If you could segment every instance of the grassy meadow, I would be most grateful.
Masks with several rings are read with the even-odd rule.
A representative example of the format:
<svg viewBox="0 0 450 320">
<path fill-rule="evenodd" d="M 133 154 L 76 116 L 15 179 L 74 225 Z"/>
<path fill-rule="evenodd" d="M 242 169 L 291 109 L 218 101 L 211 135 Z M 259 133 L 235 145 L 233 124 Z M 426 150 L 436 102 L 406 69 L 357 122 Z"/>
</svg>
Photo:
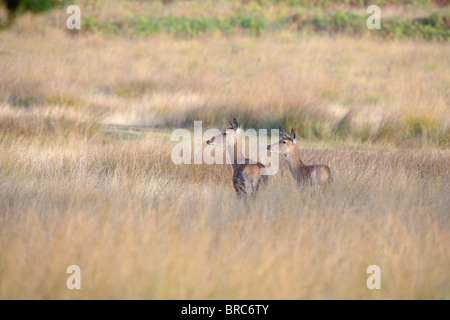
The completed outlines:
<svg viewBox="0 0 450 320">
<path fill-rule="evenodd" d="M 155 32 L 104 31 L 87 27 L 78 33 L 65 30 L 65 11 L 60 9 L 36 16 L 21 14 L 10 28 L 0 32 L 0 299 L 450 299 L 450 197 L 450 58 L 448 39 L 371 36 L 367 31 L 357 34 L 302 31 L 290 27 L 254 33 L 236 28 L 228 35 L 218 31 L 184 35 L 162 30 Z M 281 158 L 281 169 L 249 205 L 237 200 L 231 181 L 231 165 L 173 165 L 171 133 L 175 128 L 193 129 L 193 121 L 203 121 L 203 129 L 224 128 L 231 117 L 237 117 L 244 128 L 295 129 L 303 163 L 322 163 L 330 166 L 335 182 L 323 192 L 297 186 Z M 113 1 L 114 7 L 99 1 L 80 1 L 95 23 L 131 18 L 135 12 L 160 12 L 159 17 L 229 16 L 244 12 L 259 12 L 268 19 L 297 10 L 307 12 L 320 9 L 282 4 L 271 8 L 253 1 L 207 1 L 203 7 L 196 1 L 153 2 Z M 388 18 L 411 19 L 449 10 L 432 2 L 417 7 L 392 5 L 386 9 Z M 81 290 L 66 289 L 67 267 L 75 264 L 81 267 Z M 369 290 L 366 285 L 368 265 L 381 267 L 381 290 Z M 347 12 L 358 12 L 358 7 L 338 7 Z"/>
</svg>

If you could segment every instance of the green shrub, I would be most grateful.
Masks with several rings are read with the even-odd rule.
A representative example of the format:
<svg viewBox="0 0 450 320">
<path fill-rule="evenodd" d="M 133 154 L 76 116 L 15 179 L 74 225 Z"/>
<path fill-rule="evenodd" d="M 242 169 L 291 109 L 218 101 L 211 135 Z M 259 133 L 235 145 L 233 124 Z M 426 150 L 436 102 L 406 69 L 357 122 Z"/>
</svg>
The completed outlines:
<svg viewBox="0 0 450 320">
<path fill-rule="evenodd" d="M 20 14 L 26 12 L 38 13 L 50 10 L 56 7 L 64 6 L 69 4 L 73 2 L 73 0 L 0 0 L 0 3 L 4 4 L 8 12 L 8 19 L 7 26 L 11 25 L 15 18 L 17 14 Z"/>
<path fill-rule="evenodd" d="M 352 12 L 337 10 L 330 12 L 316 10 L 312 12 L 298 12 L 287 15 L 271 17 L 265 17 L 256 13 L 246 13 L 244 9 L 234 13 L 227 17 L 201 17 L 195 18 L 166 16 L 160 17 L 152 17 L 140 15 L 109 21 L 97 21 L 90 15 L 83 16 L 82 29 L 93 32 L 105 32 L 115 34 L 120 33 L 147 36 L 162 32 L 171 34 L 177 37 L 194 37 L 218 33 L 228 36 L 241 32 L 256 36 L 260 35 L 264 32 L 273 32 L 285 29 L 296 30 L 307 32 L 334 34 L 341 33 L 355 35 L 369 34 L 378 37 L 393 39 L 416 38 L 428 40 L 448 40 L 450 36 L 450 16 L 441 16 L 435 13 L 429 16 L 417 19 L 382 19 L 382 29 L 376 30 L 367 30 L 366 25 L 367 15 L 359 15 Z"/>
</svg>

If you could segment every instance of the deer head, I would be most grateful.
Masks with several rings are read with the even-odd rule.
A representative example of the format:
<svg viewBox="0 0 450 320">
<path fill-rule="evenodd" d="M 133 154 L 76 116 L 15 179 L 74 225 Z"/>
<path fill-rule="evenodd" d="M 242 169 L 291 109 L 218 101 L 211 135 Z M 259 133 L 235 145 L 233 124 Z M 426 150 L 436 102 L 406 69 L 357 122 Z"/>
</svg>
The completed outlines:
<svg viewBox="0 0 450 320">
<path fill-rule="evenodd" d="M 233 146 L 237 144 L 237 139 L 239 139 L 241 132 L 241 130 L 237 121 L 234 117 L 233 121 L 229 121 L 230 125 L 231 126 L 227 128 L 220 134 L 211 138 L 211 139 L 206 142 L 209 145 L 227 147 L 235 147 Z"/>
<path fill-rule="evenodd" d="M 267 146 L 267 150 L 270 152 L 279 153 L 285 155 L 286 155 L 292 152 L 294 148 L 297 148 L 296 142 L 296 135 L 294 129 L 291 130 L 291 136 L 287 135 L 284 131 L 280 129 L 280 133 L 282 137 L 280 141 L 273 144 Z"/>
</svg>

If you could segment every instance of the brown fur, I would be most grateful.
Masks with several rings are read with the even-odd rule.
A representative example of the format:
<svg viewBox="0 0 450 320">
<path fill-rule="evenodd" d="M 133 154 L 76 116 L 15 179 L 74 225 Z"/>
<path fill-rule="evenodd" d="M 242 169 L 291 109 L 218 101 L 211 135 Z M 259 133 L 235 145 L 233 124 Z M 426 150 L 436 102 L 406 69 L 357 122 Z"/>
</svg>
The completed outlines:
<svg viewBox="0 0 450 320">
<path fill-rule="evenodd" d="M 248 196 L 248 190 L 253 190 L 251 191 L 257 192 L 261 183 L 266 184 L 268 180 L 268 177 L 264 175 L 261 175 L 261 168 L 264 168 L 264 165 L 260 163 L 253 164 L 249 163 L 249 159 L 246 159 L 246 164 L 238 164 L 233 171 L 233 185 L 238 196 L 240 199 L 243 195 Z"/>
<path fill-rule="evenodd" d="M 235 118 L 232 123 L 230 121 L 231 127 L 226 129 L 223 133 L 210 139 L 207 143 L 209 145 L 219 143 L 226 149 L 226 134 L 234 138 L 233 143 L 234 157 L 232 165 L 233 169 L 233 173 L 232 182 L 239 199 L 243 196 L 254 196 L 260 187 L 261 183 L 266 184 L 268 180 L 267 176 L 261 174 L 261 170 L 265 166 L 260 163 L 250 163 L 249 159 L 242 161 L 244 157 L 240 152 L 241 148 L 237 145 L 241 143 L 240 128 Z M 240 165 L 239 162 L 245 162 Z"/>
<path fill-rule="evenodd" d="M 314 177 L 316 177 L 318 186 L 322 186 L 333 181 L 331 174 L 330 168 L 326 165 L 304 165 L 299 167 L 294 171 L 293 175 L 296 180 L 298 184 L 307 183 L 313 185 L 315 184 Z"/>
</svg>

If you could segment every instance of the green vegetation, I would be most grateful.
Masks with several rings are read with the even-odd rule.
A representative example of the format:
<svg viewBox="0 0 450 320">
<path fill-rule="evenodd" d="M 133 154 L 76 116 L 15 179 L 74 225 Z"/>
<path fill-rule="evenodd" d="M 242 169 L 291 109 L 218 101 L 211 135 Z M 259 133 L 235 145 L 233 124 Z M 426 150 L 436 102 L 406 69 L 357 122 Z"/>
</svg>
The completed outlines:
<svg viewBox="0 0 450 320">
<path fill-rule="evenodd" d="M 116 20 L 99 21 L 88 15 L 82 20 L 83 30 L 94 32 L 118 34 L 122 33 L 129 34 L 135 34 L 145 36 L 160 33 L 167 33 L 182 37 L 195 37 L 200 35 L 221 33 L 228 36 L 234 34 L 244 33 L 258 36 L 267 31 L 294 30 L 299 32 L 333 34 L 341 33 L 353 35 L 361 35 L 370 33 L 381 37 L 398 39 L 413 38 L 448 40 L 450 36 L 450 15 L 440 16 L 436 13 L 426 17 L 411 20 L 405 19 L 382 19 L 382 30 L 367 30 L 366 25 L 367 17 L 350 12 L 340 11 L 335 11 L 331 13 L 323 12 L 311 14 L 280 16 L 273 20 L 267 19 L 260 15 L 236 13 L 227 18 L 213 18 L 205 17 L 193 18 L 168 16 L 159 18 L 155 18 L 139 15 L 132 17 L 126 17 Z"/>
<path fill-rule="evenodd" d="M 247 34 L 260 35 L 266 26 L 263 18 L 258 16 L 249 16 L 238 13 L 233 15 L 229 18 L 209 18 L 163 17 L 155 19 L 150 17 L 139 15 L 132 17 L 118 20 L 98 21 L 91 16 L 85 17 L 82 22 L 82 26 L 85 30 L 103 33 L 112 33 L 116 34 L 123 33 L 128 34 L 151 35 L 163 32 L 183 37 L 193 37 L 205 34 L 213 34 L 219 32 L 225 35 L 230 35 L 238 31 L 246 31 Z"/>
<path fill-rule="evenodd" d="M 245 128 L 265 128 L 269 129 L 286 128 L 297 128 L 297 136 L 303 139 L 322 141 L 342 141 L 367 142 L 385 144 L 392 144 L 398 147 L 419 148 L 427 146 L 432 147 L 445 148 L 450 145 L 450 130 L 433 120 L 422 117 L 406 117 L 402 119 L 392 118 L 385 119 L 375 128 L 371 128 L 367 125 L 357 125 L 352 120 L 352 116 L 350 112 L 339 121 L 330 118 L 320 111 L 293 107 L 287 107 L 279 117 L 273 117 L 272 113 L 261 114 L 256 116 L 256 111 L 249 107 L 239 106 L 235 107 L 217 106 L 210 106 L 205 109 L 198 109 L 183 113 L 183 121 L 179 122 L 180 116 L 176 114 L 158 114 L 163 120 L 162 127 L 190 127 L 195 120 L 202 119 L 204 127 L 221 127 L 224 119 L 230 119 L 237 115 Z"/>
<path fill-rule="evenodd" d="M 12 24 L 18 14 L 26 12 L 38 13 L 47 11 L 56 7 L 60 7 L 69 4 L 73 2 L 73 0 L 0 0 L 0 4 L 4 4 L 4 5 L 8 12 L 8 19 L 7 26 Z"/>
<path fill-rule="evenodd" d="M 105 34 L 117 34 L 147 36 L 163 33 L 190 38 L 205 35 L 220 35 L 229 36 L 241 34 L 259 36 L 265 33 L 284 31 L 313 34 L 327 34 L 332 35 L 341 34 L 362 36 L 367 35 L 391 39 L 404 39 L 408 38 L 446 40 L 450 38 L 450 13 L 447 1 L 354 1 L 350 0 L 338 2 L 325 0 L 315 1 L 261 1 L 237 1 L 217 2 L 205 1 L 202 7 L 198 2 L 170 1 L 163 8 L 158 2 L 137 7 L 132 2 L 124 1 L 123 6 L 126 13 L 120 14 L 101 14 L 97 9 L 97 2 L 87 2 L 84 7 L 83 24 L 84 31 Z M 365 25 L 370 14 L 366 13 L 366 8 L 373 3 L 379 5 L 382 11 L 382 30 L 369 30 Z"/>
<path fill-rule="evenodd" d="M 269 5 L 274 3 L 279 4 L 286 4 L 290 6 L 299 6 L 314 7 L 333 6 L 338 5 L 354 7 L 366 7 L 372 4 L 381 5 L 415 5 L 426 6 L 431 4 L 442 5 L 448 5 L 448 0 L 374 0 L 342 0 L 338 1 L 332 0 L 252 0 L 254 1 L 247 0 L 243 0 L 240 2 L 247 3 L 257 3 L 263 5 Z"/>
</svg>

